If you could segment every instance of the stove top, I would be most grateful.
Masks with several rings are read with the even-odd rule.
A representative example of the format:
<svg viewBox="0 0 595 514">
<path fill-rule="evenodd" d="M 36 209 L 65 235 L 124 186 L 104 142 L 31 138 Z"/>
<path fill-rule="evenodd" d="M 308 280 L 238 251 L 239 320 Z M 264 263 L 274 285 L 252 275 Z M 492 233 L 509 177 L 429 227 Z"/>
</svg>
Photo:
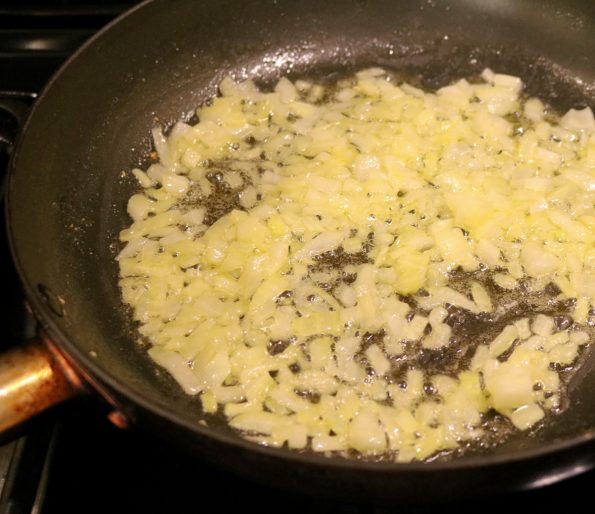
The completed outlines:
<svg viewBox="0 0 595 514">
<path fill-rule="evenodd" d="M 185 455 L 139 429 L 124 431 L 113 426 L 108 420 L 106 407 L 92 398 L 84 398 L 54 410 L 32 423 L 22 438 L 0 445 L 0 514 L 106 513 L 143 512 L 148 513 L 197 512 L 220 513 L 253 508 L 259 512 L 312 513 L 348 513 L 433 512 L 438 508 L 451 508 L 470 513 L 489 505 L 490 510 L 507 509 L 524 501 L 536 509 L 562 500 L 568 508 L 583 506 L 595 484 L 595 470 L 548 487 L 490 498 L 456 503 L 425 506 L 389 506 L 349 503 L 305 496 L 270 488 L 225 472 Z M 49 2 L 22 0 L 0 4 L 0 172 L 4 170 L 13 140 L 30 106 L 51 75 L 67 57 L 102 26 L 135 3 L 118 0 L 65 0 Z M 17 276 L 11 262 L 3 222 L 0 237 L 0 252 L 4 290 L 9 303 L 0 313 L 5 340 L 19 343 L 32 336 L 36 324 L 27 312 Z"/>
</svg>

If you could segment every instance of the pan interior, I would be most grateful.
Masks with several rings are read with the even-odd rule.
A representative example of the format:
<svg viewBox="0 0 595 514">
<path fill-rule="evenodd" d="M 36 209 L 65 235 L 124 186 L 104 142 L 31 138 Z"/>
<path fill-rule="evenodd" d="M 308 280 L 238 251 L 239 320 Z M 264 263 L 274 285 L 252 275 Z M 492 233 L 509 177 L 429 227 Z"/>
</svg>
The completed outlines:
<svg viewBox="0 0 595 514">
<path fill-rule="evenodd" d="M 582 1 L 546 1 L 537 10 L 532 2 L 473 2 L 466 0 L 439 2 L 387 1 L 228 1 L 157 0 L 146 4 L 112 26 L 83 49 L 54 80 L 34 110 L 14 158 L 9 194 L 10 219 L 13 248 L 33 305 L 51 333 L 78 362 L 108 388 L 123 396 L 132 394 L 198 431 L 201 418 L 218 434 L 231 433 L 222 418 L 201 415 L 198 401 L 183 394 L 173 380 L 154 366 L 136 340 L 135 329 L 120 299 L 117 280 L 118 231 L 129 224 L 125 203 L 137 186 L 126 171 L 148 161 L 150 129 L 158 124 L 168 127 L 179 118 L 190 119 L 194 107 L 216 94 L 216 86 L 226 75 L 271 84 L 281 75 L 331 78 L 372 64 L 387 67 L 433 90 L 458 78 L 477 75 L 485 67 L 522 77 L 528 94 L 538 96 L 562 112 L 571 107 L 595 106 L 595 16 Z M 595 414 L 590 400 L 595 394 L 594 358 L 589 357 L 570 391 L 571 407 L 533 437 L 520 436 L 491 451 L 501 454 L 540 447 L 546 441 L 570 439 L 595 429 Z"/>
</svg>

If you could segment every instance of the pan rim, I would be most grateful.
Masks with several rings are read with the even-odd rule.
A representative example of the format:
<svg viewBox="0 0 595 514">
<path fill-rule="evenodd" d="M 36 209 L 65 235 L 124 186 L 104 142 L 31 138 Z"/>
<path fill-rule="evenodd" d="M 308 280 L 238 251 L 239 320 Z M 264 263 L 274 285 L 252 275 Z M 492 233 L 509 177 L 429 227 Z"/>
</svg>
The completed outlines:
<svg viewBox="0 0 595 514">
<path fill-rule="evenodd" d="M 199 425 L 157 401 L 149 399 L 108 371 L 74 341 L 67 336 L 51 309 L 39 296 L 36 285 L 32 283 L 22 264 L 11 224 L 11 212 L 15 210 L 12 200 L 11 190 L 19 156 L 25 137 L 19 137 L 8 171 L 5 207 L 8 237 L 12 258 L 24 288 L 27 300 L 31 303 L 37 319 L 48 333 L 52 341 L 84 371 L 99 382 L 140 408 L 189 432 L 240 449 L 257 453 L 270 458 L 341 470 L 358 470 L 381 473 L 391 472 L 396 474 L 403 472 L 425 474 L 438 471 L 493 467 L 544 458 L 587 445 L 595 442 L 595 428 L 573 437 L 554 441 L 537 447 L 504 454 L 482 454 L 442 461 L 401 463 L 393 462 L 376 462 L 335 457 L 329 458 L 319 454 L 298 452 L 283 448 L 266 447 L 237 436 Z M 64 62 L 48 82 L 38 97 L 20 134 L 26 134 L 29 125 L 33 123 L 37 109 L 64 71 L 83 53 L 114 26 L 138 11 L 160 0 L 144 0 L 110 22 L 88 40 Z M 576 474 L 595 467 L 595 451 L 590 455 L 589 468 L 577 469 Z M 544 476 L 552 471 L 544 469 Z M 573 476 L 569 474 L 559 478 Z"/>
</svg>

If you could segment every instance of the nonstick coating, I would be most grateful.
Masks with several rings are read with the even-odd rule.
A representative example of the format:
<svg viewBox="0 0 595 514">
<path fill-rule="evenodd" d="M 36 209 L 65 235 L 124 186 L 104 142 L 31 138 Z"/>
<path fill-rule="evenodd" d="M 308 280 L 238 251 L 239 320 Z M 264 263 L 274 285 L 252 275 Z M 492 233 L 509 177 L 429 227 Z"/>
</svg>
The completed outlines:
<svg viewBox="0 0 595 514">
<path fill-rule="evenodd" d="M 80 371 L 133 421 L 207 458 L 253 478 L 298 489 L 348 497 L 397 500 L 435 499 L 542 485 L 585 470 L 595 463 L 595 374 L 589 372 L 594 360 L 590 357 L 570 391 L 571 407 L 532 437 L 522 435 L 492 450 L 473 454 L 454 461 L 425 464 L 378 464 L 301 454 L 259 447 L 242 440 L 228 429 L 222 418 L 201 415 L 198 401 L 183 394 L 175 382 L 151 363 L 137 342 L 128 311 L 121 302 L 117 284 L 117 232 L 127 225 L 126 200 L 137 186 L 125 170 L 148 161 L 150 128 L 191 117 L 193 108 L 216 93 L 216 85 L 227 75 L 270 83 L 280 76 L 328 76 L 374 64 L 389 67 L 433 89 L 458 78 L 477 75 L 486 65 L 497 71 L 521 75 L 528 93 L 544 99 L 559 110 L 595 104 L 595 6 L 590 1 L 348 1 L 158 0 L 141 5 L 99 34 L 64 66 L 36 104 L 13 158 L 8 197 L 9 227 L 15 258 L 32 305 L 45 329 Z"/>
</svg>

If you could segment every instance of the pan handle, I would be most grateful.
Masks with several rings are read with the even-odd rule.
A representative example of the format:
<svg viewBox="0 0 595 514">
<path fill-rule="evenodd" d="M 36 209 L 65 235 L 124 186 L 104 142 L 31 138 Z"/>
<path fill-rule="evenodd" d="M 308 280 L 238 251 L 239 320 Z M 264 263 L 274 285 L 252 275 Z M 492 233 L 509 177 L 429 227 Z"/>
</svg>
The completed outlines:
<svg viewBox="0 0 595 514">
<path fill-rule="evenodd" d="M 83 388 L 80 381 L 61 355 L 54 349 L 50 343 L 39 338 L 30 342 L 23 346 L 13 348 L 0 355 L 0 434 L 10 433 L 23 423 L 37 414 L 82 392 Z"/>
</svg>

